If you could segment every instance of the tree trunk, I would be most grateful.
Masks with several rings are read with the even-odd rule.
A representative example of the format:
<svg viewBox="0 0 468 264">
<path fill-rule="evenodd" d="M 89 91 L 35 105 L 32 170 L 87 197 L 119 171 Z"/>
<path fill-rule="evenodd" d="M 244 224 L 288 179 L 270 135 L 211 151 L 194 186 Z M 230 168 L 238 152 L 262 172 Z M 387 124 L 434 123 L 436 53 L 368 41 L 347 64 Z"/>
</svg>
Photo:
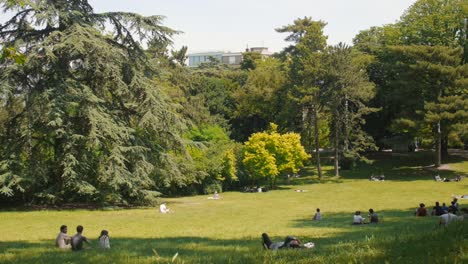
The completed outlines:
<svg viewBox="0 0 468 264">
<path fill-rule="evenodd" d="M 334 166 L 335 176 L 339 176 L 339 138 L 339 130 L 338 121 L 336 121 L 335 126 L 334 145 Z"/>
<path fill-rule="evenodd" d="M 349 130 L 348 132 L 349 127 L 348 123 L 349 117 L 349 113 L 348 115 L 349 109 L 348 111 L 349 107 L 348 98 L 346 94 L 345 97 L 345 111 L 344 130 L 344 148 L 343 148 L 345 153 L 348 152 L 349 148 Z"/>
<path fill-rule="evenodd" d="M 322 173 L 320 159 L 320 155 L 319 150 L 320 146 L 319 137 L 318 116 L 318 111 L 316 105 L 313 110 L 314 112 L 314 124 L 315 142 L 315 146 L 317 169 L 318 175 L 321 180 L 322 177 Z"/>
<path fill-rule="evenodd" d="M 436 138 L 436 143 L 435 156 L 436 154 L 435 161 L 435 167 L 440 167 L 441 165 L 441 134 L 440 123 L 439 121 L 437 125 Z"/>
<path fill-rule="evenodd" d="M 445 136 L 441 137 L 441 158 L 442 160 L 448 158 L 448 137 L 447 135 L 443 135 Z"/>
</svg>

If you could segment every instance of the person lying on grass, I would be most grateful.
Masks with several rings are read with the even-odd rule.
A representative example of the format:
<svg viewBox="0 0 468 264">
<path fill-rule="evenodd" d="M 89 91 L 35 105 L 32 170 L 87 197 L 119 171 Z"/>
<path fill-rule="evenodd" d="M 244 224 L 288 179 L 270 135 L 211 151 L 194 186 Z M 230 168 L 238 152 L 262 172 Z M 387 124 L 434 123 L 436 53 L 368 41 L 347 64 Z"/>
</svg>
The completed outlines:
<svg viewBox="0 0 468 264">
<path fill-rule="evenodd" d="M 262 243 L 265 249 L 277 250 L 280 249 L 288 249 L 294 248 L 299 249 L 312 248 L 316 245 L 315 244 L 311 242 L 309 242 L 305 244 L 301 244 L 300 240 L 293 236 L 287 236 L 284 241 L 285 242 L 274 242 L 274 244 L 266 233 L 262 233 Z"/>
<path fill-rule="evenodd" d="M 73 251 L 82 250 L 83 248 L 83 242 L 86 242 L 87 244 L 91 244 L 90 243 L 87 238 L 82 235 L 83 230 L 83 226 L 79 225 L 78 225 L 76 229 L 77 230 L 77 234 L 74 235 L 71 239 L 71 246 Z"/>
</svg>

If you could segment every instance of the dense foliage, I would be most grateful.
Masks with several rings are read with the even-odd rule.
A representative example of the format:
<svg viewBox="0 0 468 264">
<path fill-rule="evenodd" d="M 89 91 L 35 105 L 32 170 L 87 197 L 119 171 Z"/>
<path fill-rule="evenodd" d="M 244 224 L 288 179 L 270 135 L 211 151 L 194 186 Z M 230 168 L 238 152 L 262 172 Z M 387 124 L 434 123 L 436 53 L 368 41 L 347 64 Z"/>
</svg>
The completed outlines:
<svg viewBox="0 0 468 264">
<path fill-rule="evenodd" d="M 353 48 L 342 44 L 329 47 L 324 31 L 326 22 L 304 17 L 277 29 L 291 45 L 272 57 L 266 57 L 254 52 L 245 52 L 241 67 L 229 67 L 214 59 L 195 68 L 185 68 L 188 47 L 170 51 L 171 37 L 178 32 L 162 25 L 162 16 L 143 17 L 137 14 L 123 12 L 95 13 L 87 0 L 0 0 L 0 8 L 13 14 L 0 28 L 0 202 L 53 203 L 82 202 L 120 204 L 152 204 L 159 195 L 184 195 L 236 189 L 245 185 L 274 184 L 279 175 L 298 172 L 308 158 L 321 178 L 321 150 L 332 149 L 336 175 L 365 159 L 365 152 L 392 146 L 388 142 L 400 138 L 437 150 L 435 165 L 441 164 L 449 146 L 463 146 L 467 141 L 467 32 L 462 20 L 468 15 L 466 3 L 461 0 L 417 0 L 396 23 L 361 31 L 355 38 Z M 279 125 L 272 130 L 268 127 L 271 122 Z"/>
</svg>

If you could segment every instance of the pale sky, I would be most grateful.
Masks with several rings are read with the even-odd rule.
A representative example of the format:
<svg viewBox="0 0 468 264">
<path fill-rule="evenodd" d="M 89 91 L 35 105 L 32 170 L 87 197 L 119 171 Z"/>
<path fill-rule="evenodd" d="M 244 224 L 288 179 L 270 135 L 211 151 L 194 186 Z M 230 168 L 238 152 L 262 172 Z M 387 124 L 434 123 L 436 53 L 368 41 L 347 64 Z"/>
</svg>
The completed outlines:
<svg viewBox="0 0 468 264">
<path fill-rule="evenodd" d="M 180 48 L 183 44 L 189 47 L 189 53 L 207 51 L 228 51 L 235 52 L 244 51 L 246 47 L 263 46 L 274 52 L 282 50 L 288 44 L 283 40 L 287 35 L 278 33 L 274 29 L 291 23 L 298 17 L 310 16 L 315 20 L 322 20 L 328 23 L 325 29 L 325 33 L 328 37 L 328 44 L 336 44 L 340 42 L 351 44 L 354 36 L 361 30 L 367 29 L 373 26 L 380 26 L 385 24 L 394 23 L 415 0 L 235 0 L 94 0 L 88 0 L 96 12 L 117 11 L 135 12 L 144 15 L 165 15 L 164 25 L 184 33 L 174 37 L 174 48 Z M 0 13 L 0 21 L 6 20 L 6 14 Z"/>
</svg>

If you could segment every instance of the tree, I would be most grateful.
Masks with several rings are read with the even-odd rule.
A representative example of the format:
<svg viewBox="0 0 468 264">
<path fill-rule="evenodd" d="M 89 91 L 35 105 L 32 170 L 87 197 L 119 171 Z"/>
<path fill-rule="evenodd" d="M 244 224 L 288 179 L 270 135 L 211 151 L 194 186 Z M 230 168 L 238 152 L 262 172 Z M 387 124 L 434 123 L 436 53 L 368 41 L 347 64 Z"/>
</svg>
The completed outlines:
<svg viewBox="0 0 468 264">
<path fill-rule="evenodd" d="M 385 48 L 384 58 L 378 58 L 383 62 L 388 59 L 388 64 L 382 65 L 379 71 L 382 76 L 381 89 L 386 101 L 385 105 L 392 108 L 386 111 L 399 118 L 394 118 L 393 125 L 408 132 L 418 133 L 423 129 L 424 114 L 429 108 L 425 109 L 425 105 L 432 103 L 438 104 L 439 98 L 463 95 L 467 91 L 466 80 L 468 74 L 466 65 L 461 65 L 463 51 L 459 48 L 455 49 L 441 46 L 394 46 Z M 450 117 L 443 122 L 432 122 L 432 132 L 436 148 L 436 167 L 441 165 L 441 156 L 446 156 L 448 145 L 447 138 L 451 131 Z M 432 117 L 425 120 L 435 120 Z"/>
<path fill-rule="evenodd" d="M 323 97 L 331 116 L 331 136 L 333 143 L 335 155 L 334 160 L 335 176 L 339 176 L 339 164 L 340 156 L 344 156 L 347 160 L 353 160 L 359 158 L 361 153 L 373 147 L 373 141 L 363 130 L 361 126 L 365 121 L 364 116 L 377 110 L 367 107 L 366 104 L 375 94 L 375 86 L 371 83 L 365 71 L 356 65 L 354 61 L 359 54 L 353 53 L 351 48 L 341 43 L 328 49 L 328 65 L 329 71 L 324 85 Z"/>
<path fill-rule="evenodd" d="M 326 48 L 326 41 L 327 37 L 323 35 L 323 29 L 327 23 L 320 21 L 314 21 L 308 17 L 301 19 L 296 19 L 292 25 L 288 25 L 277 29 L 277 32 L 291 34 L 284 40 L 293 42 L 295 45 L 290 46 L 283 51 L 288 59 L 288 70 L 290 86 L 287 95 L 288 103 L 284 105 L 291 108 L 289 113 L 293 112 L 297 113 L 295 117 L 288 115 L 289 118 L 302 120 L 303 131 L 309 131 L 313 126 L 314 132 L 316 161 L 318 174 L 321 179 L 322 175 L 320 157 L 320 152 L 319 113 L 324 110 L 321 98 L 321 92 L 326 72 L 323 61 L 325 57 L 324 52 Z"/>
<path fill-rule="evenodd" d="M 0 62 L 0 99 L 4 116 L 1 120 L 0 186 L 2 195 L 13 199 L 21 197 L 27 201 L 51 203 L 72 202 L 141 203 L 151 202 L 156 195 L 154 178 L 155 168 L 173 165 L 167 158 L 167 152 L 183 149 L 179 134 L 182 125 L 170 100 L 154 80 L 156 72 L 147 59 L 141 44 L 150 41 L 160 42 L 165 47 L 175 31 L 161 25 L 162 16 L 145 17 L 131 13 L 116 12 L 97 14 L 85 0 L 31 1 L 19 1 L 0 0 L 3 11 L 17 12 L 11 19 L 0 26 L 0 45 L 21 50 L 27 62 L 22 66 L 8 60 Z"/>
<path fill-rule="evenodd" d="M 441 58 L 440 52 L 441 46 L 453 49 L 464 47 L 465 53 L 460 55 L 465 60 L 456 60 L 460 63 L 465 63 L 467 56 L 466 26 L 464 22 L 467 8 L 466 1 L 458 0 L 418 0 L 403 14 L 397 23 L 360 32 L 354 40 L 355 46 L 361 51 L 376 57 L 368 66 L 368 72 L 371 80 L 377 84 L 377 95 L 372 102 L 373 106 L 383 108 L 379 113 L 370 115 L 367 119 L 367 130 L 376 137 L 380 139 L 397 134 L 404 134 L 420 138 L 426 137 L 427 124 L 422 122 L 425 100 L 432 102 L 436 101 L 439 96 L 435 87 L 439 85 L 437 78 L 442 77 L 440 72 L 435 74 L 433 80 L 436 84 L 420 80 L 431 77 L 418 74 L 427 74 L 432 69 L 423 70 L 422 64 L 436 66 L 441 70 L 449 61 Z M 446 149 L 448 141 L 446 135 L 442 139 L 442 149 Z M 419 55 L 415 56 L 415 49 L 419 49 Z M 401 52 L 396 53 L 394 49 L 401 49 Z M 447 78 L 454 75 L 447 72 Z M 382 123 L 390 125 L 381 127 Z M 417 45 L 417 47 L 407 47 L 411 45 Z M 422 71 L 417 72 L 415 67 Z M 424 56 L 422 52 L 428 52 Z M 406 50 L 410 50 L 406 55 Z M 426 99 L 426 95 L 431 97 Z"/>
<path fill-rule="evenodd" d="M 233 97 L 235 101 L 235 111 L 233 116 L 236 123 L 236 129 L 245 128 L 243 132 L 243 138 L 247 139 L 252 133 L 262 131 L 268 128 L 269 123 L 275 121 L 275 118 L 281 107 L 279 103 L 278 95 L 279 91 L 286 84 L 286 74 L 282 68 L 282 64 L 279 60 L 272 58 L 266 58 L 265 60 L 257 61 L 257 65 L 255 69 L 250 70 L 247 74 L 247 79 L 244 85 L 233 92 Z"/>
<path fill-rule="evenodd" d="M 242 54 L 243 58 L 241 64 L 240 63 L 240 68 L 243 70 L 252 70 L 256 68 L 257 61 L 259 61 L 262 59 L 262 55 L 258 52 L 249 52 L 247 51 Z"/>
<path fill-rule="evenodd" d="M 244 149 L 244 156 L 243 163 L 254 182 L 264 179 L 268 179 L 272 188 L 276 185 L 276 179 L 279 173 L 289 172 L 297 173 L 302 166 L 303 168 L 303 161 L 307 160 L 309 156 L 305 151 L 300 142 L 300 135 L 295 133 L 289 133 L 281 135 L 277 131 L 277 126 L 272 123 L 271 126 L 270 131 L 264 132 L 254 133 L 245 144 Z"/>
<path fill-rule="evenodd" d="M 171 51 L 172 56 L 171 56 L 173 60 L 177 63 L 182 66 L 185 66 L 187 58 L 187 53 L 188 47 L 186 46 L 182 46 L 180 50 L 176 51 Z"/>
<path fill-rule="evenodd" d="M 453 131 L 463 140 L 468 140 L 466 129 L 468 126 L 468 94 L 464 93 L 464 94 L 453 96 L 439 97 L 437 102 L 427 102 L 424 107 L 425 109 L 425 121 L 431 125 L 437 127 L 436 136 L 436 166 L 440 166 L 441 162 L 441 153 L 442 133 L 448 134 Z"/>
<path fill-rule="evenodd" d="M 465 0 L 418 0 L 403 14 L 397 24 L 401 32 L 401 41 L 403 45 L 420 45 L 457 47 L 465 45 L 466 39 L 464 32 L 464 20 L 466 17 L 468 8 Z"/>
</svg>

